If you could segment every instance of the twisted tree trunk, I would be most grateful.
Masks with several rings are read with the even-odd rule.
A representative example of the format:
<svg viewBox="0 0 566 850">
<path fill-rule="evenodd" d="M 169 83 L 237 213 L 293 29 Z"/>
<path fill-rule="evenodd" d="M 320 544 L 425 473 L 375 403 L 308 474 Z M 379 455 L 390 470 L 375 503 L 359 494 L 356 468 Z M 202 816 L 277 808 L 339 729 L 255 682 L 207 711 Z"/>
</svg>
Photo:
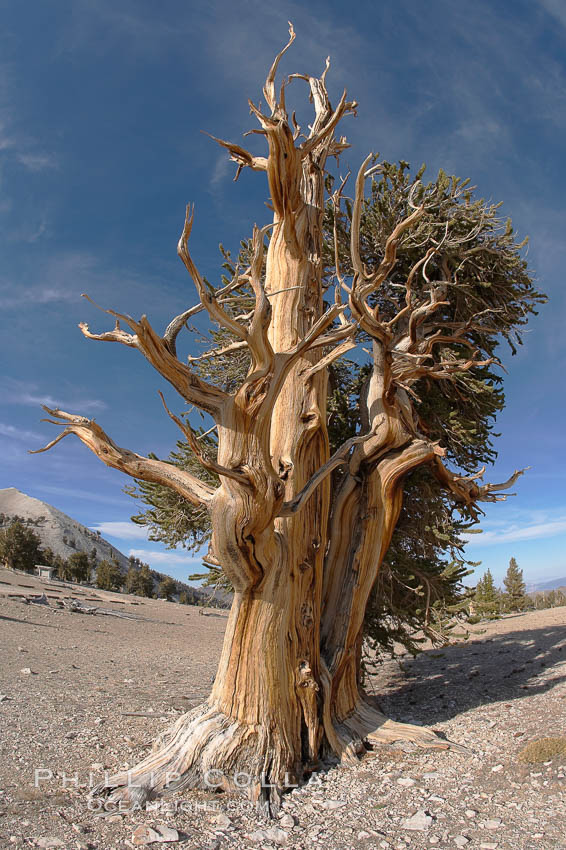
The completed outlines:
<svg viewBox="0 0 566 850">
<path fill-rule="evenodd" d="M 216 491 L 189 472 L 118 447 L 94 421 L 57 410 L 48 412 L 66 428 L 47 448 L 69 433 L 75 434 L 107 464 L 137 478 L 166 485 L 193 504 L 207 508 L 212 528 L 211 555 L 231 580 L 235 593 L 213 690 L 205 704 L 183 716 L 157 742 L 153 753 L 130 771 L 113 776 L 101 792 L 139 804 L 162 793 L 186 787 L 243 789 L 271 814 L 277 809 L 282 790 L 296 783 L 329 751 L 346 760 L 361 750 L 365 738 L 384 741 L 408 738 L 421 745 L 444 746 L 425 728 L 391 723 L 368 701 L 359 685 L 363 615 L 401 510 L 403 477 L 419 465 L 433 462 L 440 480 L 464 503 L 497 498 L 490 491 L 510 485 L 478 486 L 475 476 L 459 479 L 441 464 L 442 450 L 420 434 L 407 385 L 427 371 L 437 379 L 471 367 L 473 358 L 428 366 L 428 356 L 440 333 L 423 325 L 445 303 L 445 285 L 431 286 L 428 301 L 412 303 L 412 278 L 430 256 L 430 251 L 414 267 L 406 283 L 406 305 L 387 323 L 368 300 L 394 267 L 399 239 L 424 215 L 424 206 L 416 207 L 389 235 L 380 267 L 370 275 L 360 260 L 359 229 L 368 158 L 358 173 L 352 219 L 352 281 L 347 287 L 336 268 L 338 284 L 334 306 L 324 310 L 322 279 L 322 242 L 326 161 L 348 146 L 334 135 L 339 120 L 357 106 L 343 95 L 336 109 L 331 108 L 325 86 L 326 69 L 321 78 L 293 74 L 275 94 L 275 76 L 280 58 L 295 38 L 291 28 L 291 39 L 271 68 L 263 91 L 270 115 L 250 104 L 270 147 L 267 158 L 254 156 L 239 146 L 220 140 L 238 166 L 266 172 L 274 215 L 263 279 L 264 231 L 254 230 L 253 259 L 243 278 L 253 289 L 256 303 L 250 316 L 233 317 L 202 279 L 187 249 L 193 217 L 189 208 L 178 251 L 197 288 L 201 304 L 175 318 L 161 338 L 146 321 L 107 311 L 116 318 L 115 329 L 97 335 L 81 324 L 85 337 L 135 347 L 187 402 L 211 414 L 218 428 L 218 458 L 206 458 L 188 425 L 169 412 L 204 467 L 220 476 Z M 251 363 L 247 377 L 235 393 L 229 394 L 203 380 L 176 357 L 175 339 L 194 309 L 206 309 L 211 319 L 228 330 L 249 353 Z M 373 339 L 373 368 L 361 416 L 364 428 L 330 456 L 326 423 L 327 365 L 349 348 L 360 329 Z M 285 104 L 285 86 L 295 77 L 307 82 L 316 115 L 308 136 L 300 140 L 300 127 L 290 125 Z M 330 474 L 339 466 L 345 467 L 339 487 L 331 495 Z M 461 343 L 457 329 L 441 338 Z M 340 290 L 348 292 L 348 305 L 341 303 Z"/>
</svg>

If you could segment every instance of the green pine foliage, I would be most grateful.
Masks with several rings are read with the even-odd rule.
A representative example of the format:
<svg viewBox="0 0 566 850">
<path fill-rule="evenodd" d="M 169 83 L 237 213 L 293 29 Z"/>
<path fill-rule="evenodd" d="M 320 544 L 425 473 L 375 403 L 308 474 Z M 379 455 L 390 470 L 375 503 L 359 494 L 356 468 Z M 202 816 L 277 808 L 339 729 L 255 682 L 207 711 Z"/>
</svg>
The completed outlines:
<svg viewBox="0 0 566 850">
<path fill-rule="evenodd" d="M 148 564 L 142 564 L 138 567 L 131 565 L 126 575 L 125 584 L 127 592 L 132 594 L 149 598 L 153 598 L 154 586 L 154 580 Z"/>
<path fill-rule="evenodd" d="M 504 585 L 505 589 L 504 598 L 505 611 L 514 612 L 524 610 L 527 604 L 526 586 L 523 580 L 523 572 L 519 568 L 515 558 L 513 556 L 510 560 L 507 572 L 504 578 Z"/>
<path fill-rule="evenodd" d="M 0 530 L 0 562 L 4 562 L 8 568 L 32 572 L 36 564 L 42 563 L 43 555 L 39 536 L 31 529 L 18 520 L 14 520 L 4 529 Z"/>
<path fill-rule="evenodd" d="M 90 579 L 91 569 L 91 565 L 88 554 L 85 552 L 74 552 L 69 558 L 67 562 L 72 578 L 78 582 L 88 582 Z"/>
<path fill-rule="evenodd" d="M 535 287 L 524 257 L 525 242 L 518 242 L 510 222 L 499 218 L 499 205 L 477 198 L 468 182 L 441 172 L 428 184 L 422 182 L 424 166 L 413 179 L 406 163 L 383 163 L 362 211 L 361 258 L 369 272 L 378 266 L 383 257 L 386 240 L 398 223 L 407 216 L 411 191 L 415 203 L 426 201 L 426 212 L 415 227 L 404 232 L 395 268 L 373 298 L 383 322 L 395 316 L 405 304 L 405 282 L 415 263 L 442 240 L 443 250 L 430 258 L 424 275 L 414 277 L 414 292 L 423 295 L 435 280 L 456 279 L 457 284 L 450 287 L 440 314 L 447 333 L 463 320 L 470 323 L 463 336 L 470 351 L 477 350 L 479 360 L 497 359 L 500 344 L 505 341 L 515 354 L 524 324 L 546 298 Z M 420 468 L 406 478 L 402 511 L 367 609 L 365 627 L 366 644 L 375 651 L 391 651 L 396 642 L 415 652 L 424 638 L 443 643 L 467 614 L 472 592 L 465 587 L 465 579 L 476 565 L 465 558 L 463 534 L 477 521 L 479 510 L 455 505 L 429 468 Z M 418 417 L 420 431 L 446 449 L 446 461 L 463 475 L 475 473 L 479 467 L 496 459 L 494 420 L 505 404 L 500 371 L 495 363 L 453 373 L 451 381 L 424 377 L 406 388 Z M 125 490 L 145 506 L 132 520 L 150 528 L 150 537 L 172 547 L 200 548 L 211 538 L 207 512 L 191 506 L 166 488 L 142 482 Z M 360 331 L 356 353 L 330 365 L 327 419 L 331 451 L 368 426 L 360 412 L 360 400 L 367 388 L 370 358 L 362 351 L 372 343 Z M 231 392 L 245 376 L 250 360 L 241 348 L 213 358 L 206 355 L 230 345 L 234 340 L 224 328 L 201 335 L 202 353 L 190 363 L 206 379 Z M 337 283 L 333 232 L 337 232 L 340 274 L 347 285 L 352 273 L 348 252 L 352 204 L 345 198 L 345 210 L 337 211 L 330 201 L 325 214 L 325 282 L 329 288 Z M 186 444 L 180 441 L 167 459 L 214 485 L 214 477 L 203 469 Z M 242 242 L 237 260 L 221 246 L 225 273 L 222 286 L 250 261 L 250 240 Z M 222 306 L 236 315 L 252 305 L 250 288 L 243 283 Z M 494 617 L 499 609 L 498 591 L 484 578 L 479 590 L 486 615 Z M 207 572 L 189 577 L 225 589 L 231 587 L 219 566 L 204 561 Z M 463 347 L 441 342 L 433 347 L 430 363 L 460 359 Z M 204 426 L 196 433 L 211 457 L 216 449 L 215 432 L 207 433 Z M 332 179 L 327 177 L 327 191 L 332 193 Z M 336 470 L 333 483 L 337 485 L 341 472 Z"/>
<path fill-rule="evenodd" d="M 158 593 L 159 597 L 168 601 L 172 601 L 172 596 L 176 593 L 177 589 L 175 581 L 171 577 L 166 576 L 158 585 Z"/>
<path fill-rule="evenodd" d="M 478 581 L 475 592 L 474 599 L 474 608 L 478 616 L 491 619 L 497 618 L 501 612 L 502 606 L 502 601 L 501 594 L 496 587 L 490 570 L 488 569 L 482 578 Z"/>
<path fill-rule="evenodd" d="M 112 591 L 119 591 L 125 582 L 125 578 L 120 569 L 117 563 L 106 560 L 102 560 L 98 565 L 96 572 L 96 586 L 101 589 Z"/>
</svg>

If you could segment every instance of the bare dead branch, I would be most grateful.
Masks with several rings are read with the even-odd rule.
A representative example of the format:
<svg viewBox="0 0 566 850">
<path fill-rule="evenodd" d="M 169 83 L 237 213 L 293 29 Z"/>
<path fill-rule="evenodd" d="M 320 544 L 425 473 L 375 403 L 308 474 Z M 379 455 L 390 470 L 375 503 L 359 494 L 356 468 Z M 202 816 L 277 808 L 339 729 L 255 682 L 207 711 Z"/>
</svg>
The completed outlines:
<svg viewBox="0 0 566 850">
<path fill-rule="evenodd" d="M 476 502 L 488 502 L 505 501 L 507 497 L 515 494 L 507 493 L 499 496 L 494 493 L 507 489 L 513 485 L 521 475 L 525 473 L 530 467 L 515 471 L 506 482 L 498 484 L 487 484 L 481 485 L 477 483 L 478 478 L 484 473 L 485 468 L 475 475 L 469 476 L 459 476 L 449 470 L 443 463 L 440 458 L 436 456 L 434 464 L 434 473 L 438 480 L 449 489 L 457 503 L 465 504 L 471 511 L 476 519 L 480 512 L 476 507 Z"/>
<path fill-rule="evenodd" d="M 335 273 L 339 286 L 337 290 L 337 303 L 340 303 L 340 289 L 345 285 L 341 274 L 340 267 L 337 219 L 340 211 L 342 194 L 352 172 L 348 171 L 347 175 L 341 182 L 339 189 L 334 192 L 332 196 L 333 208 L 334 213 L 333 228 L 334 259 L 335 263 Z"/>
<path fill-rule="evenodd" d="M 182 233 L 178 243 L 177 252 L 188 271 L 194 283 L 201 302 L 213 320 L 230 331 L 239 338 L 247 341 L 248 336 L 246 331 L 220 306 L 215 295 L 206 286 L 188 250 L 188 242 L 192 228 L 194 217 L 194 207 L 187 205 L 185 221 Z"/>
<path fill-rule="evenodd" d="M 352 334 L 357 326 L 353 324 L 343 325 L 330 334 L 323 336 L 324 332 L 345 308 L 344 305 L 334 304 L 316 321 L 298 344 L 292 349 L 282 354 L 288 360 L 294 361 L 308 350 L 339 341 Z"/>
<path fill-rule="evenodd" d="M 429 248 L 425 255 L 414 264 L 409 274 L 405 285 L 406 289 L 405 305 L 391 320 L 386 323 L 389 328 L 400 321 L 399 320 L 409 313 L 411 312 L 412 306 L 412 285 L 415 277 L 418 271 L 428 260 L 431 255 L 435 252 L 435 248 Z"/>
<path fill-rule="evenodd" d="M 197 356 L 188 356 L 188 362 L 191 363 L 206 359 L 210 359 L 226 355 L 235 351 L 247 349 L 249 345 L 243 341 L 236 341 L 220 349 L 214 349 Z"/>
<path fill-rule="evenodd" d="M 225 149 L 229 151 L 231 160 L 237 163 L 238 167 L 234 180 L 237 181 L 242 169 L 248 167 L 255 171 L 267 171 L 267 158 L 260 156 L 255 156 L 245 149 L 237 144 L 226 141 L 216 137 L 209 133 L 204 133 Z"/>
<path fill-rule="evenodd" d="M 324 82 L 315 78 L 308 78 L 315 105 L 319 110 L 311 134 L 307 140 L 300 145 L 303 159 L 314 151 L 317 147 L 322 146 L 329 138 L 342 117 L 348 113 L 355 113 L 357 106 L 357 101 L 347 102 L 345 89 L 338 105 L 325 123 L 323 122 L 330 108 Z"/>
<path fill-rule="evenodd" d="M 355 342 L 348 340 L 338 346 L 319 360 L 314 366 L 301 373 L 304 379 L 308 380 L 321 370 L 326 368 L 333 362 L 351 350 L 357 347 Z"/>
<path fill-rule="evenodd" d="M 248 342 L 252 358 L 252 367 L 254 371 L 258 369 L 269 370 L 273 364 L 274 353 L 268 338 L 268 330 L 272 312 L 271 304 L 265 290 L 262 275 L 264 248 L 264 236 L 268 228 L 259 229 L 254 227 L 252 240 L 253 248 L 253 257 L 251 265 L 250 280 L 255 297 L 255 304 L 253 314 L 248 333 Z"/>
<path fill-rule="evenodd" d="M 187 365 L 183 364 L 172 354 L 168 344 L 152 328 L 146 316 L 142 316 L 139 322 L 127 315 L 119 313 L 111 309 L 102 308 L 84 293 L 86 299 L 103 312 L 113 316 L 117 320 L 114 330 L 99 334 L 91 333 L 86 323 L 80 323 L 79 327 L 86 338 L 103 341 L 117 342 L 137 349 L 148 361 L 177 391 L 188 403 L 193 404 L 217 418 L 229 396 L 220 389 L 209 384 L 198 377 Z M 119 324 L 120 320 L 127 324 L 135 334 L 131 335 L 122 331 Z"/>
<path fill-rule="evenodd" d="M 375 155 L 369 154 L 361 165 L 356 179 L 350 238 L 350 249 L 354 275 L 352 286 L 349 295 L 349 302 L 353 315 L 364 329 L 373 337 L 387 343 L 389 339 L 390 333 L 388 324 L 380 321 L 377 309 L 371 310 L 366 299 L 372 292 L 376 291 L 393 269 L 396 262 L 398 245 L 403 233 L 417 222 L 425 212 L 424 206 L 419 206 L 396 226 L 387 239 L 383 258 L 376 271 L 370 274 L 363 265 L 360 250 L 360 233 L 364 196 L 365 179 L 380 168 L 379 164 L 370 169 L 366 168 Z"/>
<path fill-rule="evenodd" d="M 373 435 L 373 431 L 368 434 L 353 437 L 345 441 L 326 463 L 314 474 L 294 499 L 288 502 L 284 502 L 277 516 L 285 517 L 291 516 L 300 510 L 322 481 L 333 471 L 341 465 L 347 463 L 349 454 L 353 447 L 367 440 Z"/>
<path fill-rule="evenodd" d="M 221 476 L 230 478 L 237 481 L 241 484 L 248 486 L 249 482 L 245 475 L 235 470 L 232 470 L 217 463 L 209 457 L 199 444 L 196 437 L 189 424 L 183 421 L 169 410 L 163 395 L 159 390 L 159 396 L 168 415 L 175 423 L 179 428 L 185 437 L 192 451 L 204 468 Z"/>
<path fill-rule="evenodd" d="M 176 340 L 179 333 L 186 324 L 187 320 L 195 313 L 194 308 L 190 308 L 172 319 L 165 331 L 163 337 L 163 341 L 166 346 L 172 355 L 176 357 Z"/>
<path fill-rule="evenodd" d="M 44 410 L 54 418 L 47 421 L 60 426 L 68 423 L 62 432 L 46 446 L 30 453 L 40 453 L 48 450 L 69 434 L 74 434 L 106 465 L 119 470 L 135 478 L 164 485 L 172 489 L 195 506 L 206 506 L 210 502 L 215 490 L 190 473 L 166 462 L 141 456 L 116 445 L 96 422 L 87 418 L 43 406 Z"/>
<path fill-rule="evenodd" d="M 284 102 L 278 102 L 275 93 L 275 78 L 280 60 L 295 40 L 296 36 L 291 22 L 289 20 L 289 41 L 276 56 L 269 71 L 266 81 L 263 88 L 263 92 L 267 103 L 272 112 L 272 116 L 280 107 L 286 117 L 284 106 Z"/>
</svg>

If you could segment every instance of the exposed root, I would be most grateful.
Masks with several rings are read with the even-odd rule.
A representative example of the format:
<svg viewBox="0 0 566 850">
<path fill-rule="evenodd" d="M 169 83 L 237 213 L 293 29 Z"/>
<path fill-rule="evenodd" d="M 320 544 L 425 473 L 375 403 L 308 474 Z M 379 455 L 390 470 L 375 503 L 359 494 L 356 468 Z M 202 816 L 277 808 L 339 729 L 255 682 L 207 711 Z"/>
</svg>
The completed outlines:
<svg viewBox="0 0 566 850">
<path fill-rule="evenodd" d="M 259 812 L 266 816 L 274 816 L 279 809 L 281 795 L 285 789 L 297 784 L 298 766 L 289 764 L 289 752 L 277 731 L 262 725 L 241 723 L 221 713 L 208 702 L 179 718 L 173 726 L 159 737 L 151 754 L 130 770 L 115 774 L 92 790 L 90 798 L 105 797 L 109 803 L 118 804 L 123 808 L 144 808 L 147 802 L 186 789 L 201 789 L 212 791 L 240 792 L 256 803 Z"/>
<path fill-rule="evenodd" d="M 388 718 L 379 710 L 361 698 L 354 712 L 342 721 L 334 724 L 335 733 L 340 745 L 340 755 L 343 763 L 354 762 L 363 750 L 364 741 L 374 744 L 387 744 L 399 741 L 408 741 L 422 748 L 440 750 L 446 750 L 450 749 L 469 753 L 468 749 L 438 736 L 434 731 L 422 726 L 412 724 L 396 722 Z"/>
</svg>

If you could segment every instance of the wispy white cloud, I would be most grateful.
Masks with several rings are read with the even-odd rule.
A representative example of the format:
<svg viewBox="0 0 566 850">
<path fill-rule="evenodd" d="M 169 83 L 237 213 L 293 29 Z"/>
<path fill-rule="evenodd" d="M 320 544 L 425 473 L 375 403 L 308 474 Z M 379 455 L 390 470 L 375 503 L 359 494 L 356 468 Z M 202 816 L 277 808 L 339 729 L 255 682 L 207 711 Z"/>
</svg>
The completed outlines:
<svg viewBox="0 0 566 850">
<path fill-rule="evenodd" d="M 0 308 L 5 309 L 11 309 L 20 307 L 26 305 L 39 305 L 60 302 L 78 302 L 80 295 L 76 292 L 66 290 L 62 287 L 50 286 L 32 286 L 28 288 L 24 287 L 19 287 L 11 295 L 0 296 Z M 40 225 L 39 229 L 27 237 L 23 237 L 24 241 L 34 242 L 42 235 L 45 230 L 44 226 Z"/>
<path fill-rule="evenodd" d="M 131 522 L 123 521 L 110 521 L 99 523 L 95 525 L 91 525 L 90 528 L 95 531 L 99 531 L 104 536 L 110 536 L 118 538 L 122 540 L 142 540 L 147 541 L 148 537 L 148 532 L 146 528 L 137 525 Z"/>
<path fill-rule="evenodd" d="M 545 11 L 566 29 L 566 7 L 564 4 L 563 0 L 539 0 L 540 4 Z"/>
<path fill-rule="evenodd" d="M 230 168 L 230 160 L 224 151 L 217 159 L 209 184 L 209 188 L 213 193 L 218 191 L 221 184 L 228 175 Z"/>
<path fill-rule="evenodd" d="M 42 171 L 46 169 L 57 168 L 58 164 L 56 158 L 52 155 L 42 152 L 32 153 L 34 152 L 23 152 L 16 154 L 17 161 L 23 165 L 27 169 L 34 172 Z"/>
<path fill-rule="evenodd" d="M 0 422 L 0 436 L 13 440 L 26 442 L 38 440 L 42 439 L 41 435 L 36 432 L 28 430 L 22 430 L 12 425 Z"/>
<path fill-rule="evenodd" d="M 38 407 L 42 405 L 52 408 L 58 408 L 70 411 L 91 412 L 105 409 L 107 405 L 102 400 L 81 397 L 79 396 L 66 399 L 62 397 L 41 393 L 35 384 L 18 381 L 8 378 L 0 379 L 0 389 L 4 402 L 8 404 L 31 406 Z"/>
<path fill-rule="evenodd" d="M 553 518 L 545 518 L 541 517 L 539 521 L 529 522 L 525 524 L 514 523 L 491 528 L 481 533 L 466 535 L 467 546 L 487 546 L 549 538 L 562 534 L 566 532 L 566 515 Z"/>
<path fill-rule="evenodd" d="M 4 158 L 9 157 L 30 171 L 35 172 L 57 167 L 57 161 L 54 155 L 42 150 L 38 140 L 18 129 L 18 120 L 19 116 L 16 78 L 11 67 L 8 63 L 2 63 L 0 68 L 0 152 L 4 152 Z"/>
<path fill-rule="evenodd" d="M 130 549 L 128 555 L 136 557 L 145 562 L 151 565 L 172 566 L 198 564 L 202 564 L 202 558 L 190 556 L 186 553 L 172 551 L 170 552 L 160 552 L 149 549 Z"/>
</svg>

